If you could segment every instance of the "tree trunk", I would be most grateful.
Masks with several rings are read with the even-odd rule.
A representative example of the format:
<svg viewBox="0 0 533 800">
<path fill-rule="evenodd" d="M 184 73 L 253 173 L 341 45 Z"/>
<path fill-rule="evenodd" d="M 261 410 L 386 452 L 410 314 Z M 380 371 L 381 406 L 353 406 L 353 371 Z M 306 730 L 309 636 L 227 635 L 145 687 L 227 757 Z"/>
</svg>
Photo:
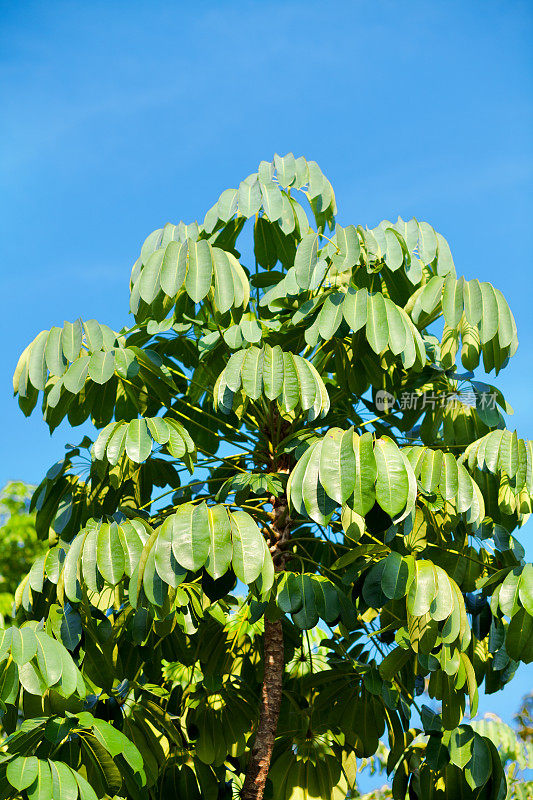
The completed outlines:
<svg viewBox="0 0 533 800">
<path fill-rule="evenodd" d="M 241 796 L 245 800 L 262 800 L 270 765 L 275 738 L 282 697 L 282 681 L 284 669 L 284 648 L 282 626 L 281 620 L 271 621 L 265 620 L 264 649 L 264 676 L 262 688 L 262 696 L 260 716 L 253 747 Z"/>
<path fill-rule="evenodd" d="M 265 617 L 264 650 L 264 675 L 262 689 L 260 716 L 241 795 L 242 800 L 262 800 L 272 757 L 282 697 L 282 685 L 284 670 L 284 646 L 282 624 L 282 620 L 270 621 Z M 284 570 L 286 556 L 285 549 L 290 533 L 290 521 L 286 496 L 272 499 L 272 527 L 264 530 L 274 563 L 274 567 L 277 572 Z M 277 467 L 279 471 L 288 472 L 286 467 Z"/>
</svg>

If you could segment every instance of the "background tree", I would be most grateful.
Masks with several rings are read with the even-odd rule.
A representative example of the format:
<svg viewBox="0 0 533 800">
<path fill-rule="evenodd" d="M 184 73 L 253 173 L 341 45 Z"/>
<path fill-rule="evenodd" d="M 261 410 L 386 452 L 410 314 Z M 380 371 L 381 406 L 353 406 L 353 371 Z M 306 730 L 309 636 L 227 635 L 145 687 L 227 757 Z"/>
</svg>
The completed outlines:
<svg viewBox="0 0 533 800">
<path fill-rule="evenodd" d="M 524 741 L 533 745 L 533 692 L 524 697 L 520 708 L 515 718 L 518 726 L 518 736 Z"/>
<path fill-rule="evenodd" d="M 498 373 L 518 347 L 514 319 L 501 292 L 485 282 L 457 276 L 447 241 L 426 222 L 385 221 L 375 228 L 335 225 L 335 193 L 315 162 L 288 155 L 263 163 L 235 189 L 226 189 L 201 224 L 168 224 L 149 235 L 132 270 L 130 308 L 135 322 L 118 333 L 93 320 L 69 322 L 39 334 L 22 355 L 13 378 L 21 409 L 30 415 L 42 393 L 43 416 L 52 431 L 66 416 L 73 427 L 89 419 L 98 430 L 51 468 L 33 496 L 37 529 L 49 546 L 17 589 L 17 627 L 6 629 L 0 646 L 5 728 L 11 730 L 0 771 L 3 796 L 49 797 L 51 788 L 62 797 L 222 797 L 341 800 L 355 790 L 356 757 L 372 757 L 386 731 L 394 798 L 502 797 L 506 779 L 494 742 L 463 720 L 467 698 L 471 715 L 476 714 L 479 684 L 492 693 L 510 681 L 519 663 L 533 659 L 533 571 L 513 533 L 530 513 L 533 490 L 532 445 L 506 428 L 503 414 L 512 412 L 499 390 L 473 377 L 482 357 L 485 371 Z M 416 700 L 426 689 L 439 713 Z M 15 730 L 18 712 L 26 721 Z"/>
<path fill-rule="evenodd" d="M 35 487 L 31 486 L 19 481 L 11 481 L 0 491 L 0 619 L 10 617 L 14 600 L 14 594 L 18 585 L 30 568 L 37 556 L 45 552 L 45 545 L 37 536 L 35 528 L 35 512 L 29 512 L 30 501 Z"/>
</svg>

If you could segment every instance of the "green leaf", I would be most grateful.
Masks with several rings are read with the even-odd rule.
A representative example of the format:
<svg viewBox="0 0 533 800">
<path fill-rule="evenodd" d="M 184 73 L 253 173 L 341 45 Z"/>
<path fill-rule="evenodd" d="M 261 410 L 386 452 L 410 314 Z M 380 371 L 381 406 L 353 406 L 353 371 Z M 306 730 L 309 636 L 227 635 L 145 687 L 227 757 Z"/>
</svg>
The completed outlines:
<svg viewBox="0 0 533 800">
<path fill-rule="evenodd" d="M 463 288 L 464 278 L 457 280 L 450 272 L 445 279 L 442 298 L 442 308 L 445 321 L 451 328 L 455 328 L 459 325 L 463 312 Z"/>
<path fill-rule="evenodd" d="M 232 564 L 235 574 L 239 580 L 248 585 L 256 580 L 262 569 L 265 556 L 262 536 L 256 524 L 250 515 L 241 510 L 236 510 L 230 514 L 233 552 L 232 557 Z"/>
<path fill-rule="evenodd" d="M 257 343 L 261 341 L 262 335 L 262 329 L 260 324 L 254 320 L 243 319 L 240 323 L 239 328 L 245 340 L 249 343 Z"/>
<path fill-rule="evenodd" d="M 322 485 L 328 496 L 340 504 L 344 504 L 353 492 L 355 483 L 354 477 L 355 471 L 355 457 L 353 447 L 353 428 L 343 432 L 335 429 L 325 435 L 321 452 L 319 477 Z"/>
<path fill-rule="evenodd" d="M 457 495 L 459 486 L 458 471 L 457 463 L 452 453 L 446 453 L 443 455 L 441 479 L 440 478 L 439 487 L 443 497 L 445 500 L 452 501 Z"/>
<path fill-rule="evenodd" d="M 161 286 L 160 282 L 163 258 L 165 253 L 165 249 L 161 248 L 151 253 L 147 260 L 141 273 L 139 285 L 139 292 L 142 299 L 149 305 L 153 302 L 159 293 Z"/>
<path fill-rule="evenodd" d="M 209 550 L 207 562 L 204 569 L 216 580 L 226 573 L 231 562 L 232 557 L 231 524 L 225 507 L 220 505 L 209 507 L 203 507 L 207 512 L 209 543 Z M 202 520 L 202 524 L 205 517 L 205 511 L 199 511 L 202 506 L 198 506 L 193 517 L 193 527 L 198 514 Z M 240 561 L 237 556 L 237 564 Z"/>
<path fill-rule="evenodd" d="M 318 262 L 319 235 L 314 233 L 306 233 L 297 248 L 294 265 L 296 274 L 296 279 L 299 286 L 303 289 L 308 289 L 311 285 L 312 281 Z"/>
<path fill-rule="evenodd" d="M 407 604 L 408 611 L 414 616 L 421 616 L 427 613 L 430 609 L 431 605 L 437 594 L 437 576 L 434 565 L 430 561 L 416 560 L 414 575 L 408 591 Z"/>
<path fill-rule="evenodd" d="M 52 796 L 52 778 L 50 768 L 48 762 L 40 759 L 38 761 L 38 772 L 34 782 L 27 790 L 28 800 L 49 800 Z"/>
<path fill-rule="evenodd" d="M 62 647 L 57 641 L 53 639 L 45 633 L 36 631 L 37 645 L 37 665 L 42 676 L 48 686 L 52 686 L 58 682 L 61 676 L 62 670 L 62 660 L 61 655 Z"/>
<path fill-rule="evenodd" d="M 247 352 L 243 363 L 241 371 L 243 391 L 253 400 L 257 400 L 261 396 L 262 390 L 263 356 L 263 351 L 255 347 L 251 347 Z"/>
<path fill-rule="evenodd" d="M 481 320 L 483 312 L 483 303 L 480 282 L 475 279 L 470 281 L 465 281 L 463 287 L 464 307 L 466 318 L 470 325 L 477 325 Z"/>
<path fill-rule="evenodd" d="M 117 585 L 124 574 L 125 563 L 124 554 L 121 543 L 117 523 L 114 522 L 110 523 L 102 523 L 98 531 L 97 538 L 97 560 L 98 568 L 103 578 L 111 585 Z"/>
<path fill-rule="evenodd" d="M 90 358 L 88 369 L 89 377 L 96 383 L 101 385 L 107 382 L 114 374 L 114 354 L 109 351 L 105 352 L 101 351 L 96 351 Z"/>
<path fill-rule="evenodd" d="M 45 692 L 49 687 L 46 681 L 32 662 L 28 662 L 19 668 L 19 680 L 24 689 L 30 694 L 38 696 L 43 696 Z"/>
<path fill-rule="evenodd" d="M 412 316 L 415 323 L 420 324 L 420 320 L 424 313 L 431 316 L 437 312 L 441 302 L 443 282 L 442 278 L 438 276 L 433 276 L 424 286 L 414 307 Z"/>
<path fill-rule="evenodd" d="M 228 254 L 224 251 L 218 248 L 213 248 L 212 251 L 215 280 L 214 299 L 215 305 L 222 314 L 226 312 L 234 305 L 235 295 L 233 281 L 233 275 Z"/>
<path fill-rule="evenodd" d="M 80 615 L 71 608 L 70 604 L 67 603 L 62 612 L 59 630 L 61 641 L 68 650 L 74 650 L 80 642 L 82 633 L 82 627 Z"/>
<path fill-rule="evenodd" d="M 518 467 L 518 439 L 515 431 L 514 433 L 505 429 L 502 433 L 501 443 L 499 448 L 498 467 L 503 471 L 511 478 L 515 477 Z"/>
<path fill-rule="evenodd" d="M 384 561 L 383 571 L 381 579 L 381 586 L 384 593 L 389 599 L 399 599 L 405 596 L 407 589 L 407 585 L 409 574 L 409 569 L 407 561 L 399 554 L 395 552 L 391 552 Z"/>
<path fill-rule="evenodd" d="M 312 448 L 312 452 L 305 469 L 302 480 L 302 494 L 305 510 L 308 516 L 320 524 L 327 525 L 335 509 L 335 504 L 327 495 L 319 479 L 319 472 L 322 448 L 328 444 L 323 440 L 318 442 L 316 446 Z"/>
<path fill-rule="evenodd" d="M 344 532 L 347 538 L 355 542 L 359 541 L 363 534 L 365 529 L 365 519 L 347 505 L 343 507 L 341 515 L 341 521 Z"/>
<path fill-rule="evenodd" d="M 129 427 L 127 423 L 119 423 L 113 430 L 112 434 L 109 438 L 106 449 L 106 453 L 108 461 L 112 465 L 117 465 L 123 456 L 125 449 L 126 438 L 128 433 Z"/>
<path fill-rule="evenodd" d="M 396 647 L 383 659 L 379 666 L 379 673 L 384 680 L 389 681 L 394 677 L 409 659 L 411 654 L 410 649 L 404 649 L 400 647 Z"/>
<path fill-rule="evenodd" d="M 146 460 L 150 455 L 152 448 L 152 440 L 149 435 L 147 425 L 145 419 L 139 418 L 128 423 L 128 428 L 125 445 L 127 454 L 130 459 L 136 463 L 140 463 Z"/>
<path fill-rule="evenodd" d="M 295 409 L 299 401 L 299 381 L 294 360 L 291 353 L 284 352 L 283 355 L 284 366 L 283 381 L 282 400 L 281 404 L 285 411 L 291 411 Z"/>
<path fill-rule="evenodd" d="M 443 462 L 443 453 L 439 450 L 434 451 L 429 449 L 425 450 L 422 463 L 422 469 L 420 475 L 420 482 L 423 489 L 429 493 L 434 493 L 438 486 L 441 478 Z"/>
<path fill-rule="evenodd" d="M 81 589 L 78 577 L 78 560 L 84 543 L 85 533 L 80 533 L 73 541 L 70 546 L 66 556 L 63 571 L 63 576 L 66 596 L 72 602 L 79 602 L 81 599 Z"/>
<path fill-rule="evenodd" d="M 257 175 L 253 175 L 240 183 L 238 191 L 238 209 L 239 213 L 247 218 L 254 216 L 260 209 L 262 200 L 260 187 L 257 179 Z"/>
<path fill-rule="evenodd" d="M 511 617 L 515 614 L 519 606 L 518 605 L 520 582 L 520 573 L 517 568 L 509 573 L 501 585 L 499 592 L 499 604 L 503 613 Z"/>
<path fill-rule="evenodd" d="M 278 398 L 282 391 L 283 385 L 284 371 L 283 352 L 280 346 L 277 345 L 272 348 L 269 344 L 265 344 L 264 352 L 263 371 L 263 382 L 265 395 L 270 401 Z"/>
<path fill-rule="evenodd" d="M 451 763 L 463 770 L 472 759 L 475 733 L 469 726 L 462 725 L 451 732 L 448 747 Z"/>
<path fill-rule="evenodd" d="M 506 650 L 510 658 L 530 664 L 533 660 L 533 618 L 523 609 L 519 609 L 514 615 L 511 620 L 508 627 L 505 642 Z"/>
<path fill-rule="evenodd" d="M 84 540 L 81 560 L 82 564 L 83 577 L 86 585 L 90 591 L 97 592 L 101 590 L 102 586 L 102 581 L 100 573 L 97 566 L 97 547 L 98 535 L 100 524 L 98 523 L 90 528 L 87 533 Z"/>
<path fill-rule="evenodd" d="M 221 195 L 218 201 L 217 208 L 218 216 L 222 221 L 227 222 L 234 216 L 237 211 L 237 190 L 233 188 L 227 188 Z"/>
<path fill-rule="evenodd" d="M 385 298 L 385 304 L 388 332 L 388 340 L 389 346 L 393 354 L 398 355 L 403 353 L 406 347 L 406 343 L 408 336 L 408 329 L 405 324 L 404 319 L 400 310 L 391 300 Z"/>
<path fill-rule="evenodd" d="M 72 771 L 79 788 L 79 792 L 80 800 L 98 800 L 98 798 L 92 787 L 82 775 L 75 771 Z"/>
<path fill-rule="evenodd" d="M 166 420 L 159 417 L 155 417 L 151 418 L 147 418 L 146 420 L 150 433 L 155 441 L 159 444 L 164 444 L 168 442 L 170 434 L 169 427 Z"/>
<path fill-rule="evenodd" d="M 437 593 L 430 606 L 430 613 L 433 620 L 442 621 L 448 618 L 453 611 L 455 595 L 448 576 L 444 569 L 437 565 L 434 565 L 437 583 Z"/>
<path fill-rule="evenodd" d="M 7 764 L 6 776 L 11 785 L 19 792 L 27 788 L 33 783 L 37 776 L 39 771 L 39 759 L 34 756 L 18 756 Z"/>
<path fill-rule="evenodd" d="M 491 752 L 488 744 L 485 738 L 476 733 L 474 738 L 471 761 L 467 766 L 465 770 L 465 778 L 471 789 L 474 790 L 485 785 L 490 777 L 492 770 Z"/>
<path fill-rule="evenodd" d="M 2 661 L 0 664 L 0 700 L 4 703 L 14 704 L 18 695 L 19 689 L 19 671 L 14 661 Z"/>
<path fill-rule="evenodd" d="M 90 352 L 94 352 L 102 349 L 104 342 L 104 336 L 102 328 L 96 320 L 93 319 L 83 322 L 83 328 L 87 347 Z"/>
<path fill-rule="evenodd" d="M 6 629 L 0 627 L 0 663 L 6 658 L 10 651 L 12 640 L 13 632 L 14 628 L 10 627 Z"/>
<path fill-rule="evenodd" d="M 89 356 L 82 355 L 71 364 L 63 376 L 63 384 L 68 391 L 74 394 L 76 394 L 80 392 L 84 385 L 87 377 L 90 359 Z"/>
<path fill-rule="evenodd" d="M 455 267 L 448 243 L 440 233 L 436 232 L 436 236 L 438 245 L 438 263 L 437 270 L 439 275 L 444 276 L 451 272 L 451 273 L 455 275 Z"/>
<path fill-rule="evenodd" d="M 419 257 L 424 265 L 429 265 L 435 258 L 437 250 L 437 241 L 435 232 L 429 224 L 425 222 L 418 222 L 419 234 Z"/>
<path fill-rule="evenodd" d="M 49 761 L 52 779 L 52 797 L 56 800 L 77 800 L 78 794 L 78 786 L 72 769 L 62 762 L 56 761 Z"/>
<path fill-rule="evenodd" d="M 73 323 L 65 321 L 63 326 L 62 339 L 63 352 L 66 359 L 70 362 L 74 362 L 79 356 L 82 345 L 82 334 L 83 334 L 81 322 L 77 320 Z"/>
<path fill-rule="evenodd" d="M 277 603 L 280 609 L 285 613 L 292 613 L 296 612 L 302 607 L 303 599 L 303 587 L 302 582 L 298 580 L 298 576 L 291 572 L 283 573 L 277 597 Z"/>
<path fill-rule="evenodd" d="M 343 312 L 345 320 L 354 333 L 366 325 L 367 319 L 368 303 L 369 305 L 367 289 L 363 288 L 357 290 L 350 286 L 344 300 L 343 307 Z"/>
<path fill-rule="evenodd" d="M 46 365 L 51 375 L 60 376 L 65 372 L 67 365 L 67 361 L 63 353 L 62 336 L 62 329 L 58 327 L 52 327 L 49 332 L 46 344 L 45 353 Z"/>
<path fill-rule="evenodd" d="M 174 298 L 184 283 L 187 269 L 188 242 L 178 242 L 173 240 L 168 243 L 161 263 L 160 280 L 161 287 L 167 296 Z"/>
<path fill-rule="evenodd" d="M 290 475 L 287 486 L 287 494 L 290 502 L 297 513 L 301 516 L 306 516 L 306 511 L 303 499 L 303 481 L 308 463 L 318 443 L 317 443 L 306 450 L 298 461 L 294 469 Z"/>
<path fill-rule="evenodd" d="M 533 617 L 533 564 L 526 564 L 523 569 L 520 577 L 519 590 L 519 599 L 528 614 Z"/>
<path fill-rule="evenodd" d="M 366 337 L 371 347 L 377 355 L 381 353 L 387 346 L 389 336 L 387 316 L 387 311 L 384 298 L 381 293 L 368 294 L 367 318 L 366 327 Z"/>
<path fill-rule="evenodd" d="M 501 348 L 509 347 L 516 339 L 516 324 L 510 309 L 502 293 L 498 289 L 494 289 L 498 307 L 498 339 Z"/>
<path fill-rule="evenodd" d="M 277 176 L 280 186 L 286 188 L 294 181 L 296 174 L 296 162 L 293 154 L 289 153 L 284 158 L 276 154 L 274 156 L 274 164 L 277 172 Z"/>
<path fill-rule="evenodd" d="M 138 374 L 139 370 L 139 363 L 136 358 L 135 354 L 131 349 L 118 347 L 114 350 L 115 364 L 115 370 L 118 376 L 125 379 L 130 379 Z"/>
<path fill-rule="evenodd" d="M 355 225 L 348 225 L 345 229 L 337 224 L 335 232 L 335 238 L 340 252 L 339 253 L 343 258 L 339 271 L 348 269 L 358 264 L 360 256 L 360 244 Z"/>
<path fill-rule="evenodd" d="M 142 578 L 142 583 L 145 595 L 149 602 L 155 606 L 161 607 L 165 601 L 168 592 L 168 588 L 161 578 L 155 567 L 155 541 L 151 541 L 150 547 L 147 543 L 144 553 L 145 553 L 144 568 L 141 560 L 139 567 L 139 574 Z"/>
<path fill-rule="evenodd" d="M 374 451 L 377 469 L 376 486 L 376 499 L 381 508 L 393 518 L 404 509 L 409 495 L 409 477 L 405 463 L 397 446 L 389 437 L 382 437 L 375 442 Z"/>
<path fill-rule="evenodd" d="M 211 286 L 211 282 L 213 266 L 210 247 L 207 241 L 202 239 L 198 241 L 188 240 L 188 269 L 185 281 L 185 287 L 188 294 L 195 303 L 200 302 L 208 293 Z"/>
<path fill-rule="evenodd" d="M 172 518 L 167 518 L 160 528 L 154 548 L 154 558 L 155 568 L 163 581 L 174 588 L 183 582 L 188 571 L 177 562 L 172 549 L 173 527 Z"/>
<path fill-rule="evenodd" d="M 223 373 L 225 382 L 232 392 L 237 392 L 241 387 L 242 383 L 241 372 L 244 360 L 247 356 L 248 350 L 243 349 L 235 353 L 231 356 Z"/>
<path fill-rule="evenodd" d="M 461 653 L 460 656 L 462 663 L 465 669 L 467 686 L 468 690 L 470 707 L 470 717 L 472 718 L 476 715 L 479 701 L 479 695 L 476 676 L 474 669 L 470 660 L 465 653 Z"/>
<path fill-rule="evenodd" d="M 317 625 L 319 618 L 318 613 L 316 609 L 315 596 L 312 576 L 304 573 L 297 576 L 296 579 L 300 587 L 302 602 L 301 608 L 293 614 L 292 618 L 294 623 L 302 630 L 309 630 Z"/>
<path fill-rule="evenodd" d="M 343 307 L 344 295 L 340 293 L 336 293 L 327 297 L 318 316 L 318 326 L 320 335 L 324 340 L 328 340 L 334 336 L 343 319 Z"/>
<path fill-rule="evenodd" d="M 315 599 L 315 605 L 318 615 L 322 619 L 328 624 L 333 624 L 338 618 L 340 614 L 340 605 L 338 592 L 334 584 L 329 580 L 321 576 L 313 576 L 313 588 Z"/>
<path fill-rule="evenodd" d="M 483 310 L 481 320 L 480 331 L 481 343 L 484 344 L 493 339 L 498 330 L 499 319 L 498 304 L 497 298 L 494 289 L 490 283 L 485 282 L 481 282 L 480 285 L 482 301 L 482 306 Z"/>
<path fill-rule="evenodd" d="M 263 203 L 263 207 L 266 215 L 273 223 L 282 217 L 283 207 L 282 196 L 279 187 L 272 181 L 266 181 L 260 180 L 260 186 Z"/>
<path fill-rule="evenodd" d="M 210 535 L 207 508 L 204 504 L 198 506 L 188 503 L 180 506 L 177 513 L 168 518 L 167 523 L 172 525 L 172 547 L 177 562 L 185 568 L 195 572 L 203 567 L 208 557 L 210 544 Z"/>
<path fill-rule="evenodd" d="M 119 536 L 125 556 L 125 571 L 128 576 L 131 576 L 133 569 L 139 562 L 143 547 L 148 538 L 148 535 L 144 526 L 140 520 L 123 521 L 119 527 Z M 168 518 L 173 520 L 173 517 Z"/>
<path fill-rule="evenodd" d="M 350 504 L 356 512 L 362 516 L 366 515 L 374 505 L 376 499 L 375 486 L 377 474 L 377 465 L 373 445 L 372 434 L 366 433 L 361 436 L 354 434 L 355 476 L 355 487 Z"/>
<path fill-rule="evenodd" d="M 402 266 L 404 259 L 403 251 L 396 231 L 392 228 L 387 228 L 384 233 L 386 244 L 386 249 L 385 260 L 389 268 L 393 271 L 397 270 Z"/>
<path fill-rule="evenodd" d="M 18 666 L 22 666 L 32 659 L 37 651 L 37 640 L 34 631 L 28 627 L 24 627 L 20 629 L 15 627 L 12 629 L 11 652 L 12 658 Z"/>
</svg>

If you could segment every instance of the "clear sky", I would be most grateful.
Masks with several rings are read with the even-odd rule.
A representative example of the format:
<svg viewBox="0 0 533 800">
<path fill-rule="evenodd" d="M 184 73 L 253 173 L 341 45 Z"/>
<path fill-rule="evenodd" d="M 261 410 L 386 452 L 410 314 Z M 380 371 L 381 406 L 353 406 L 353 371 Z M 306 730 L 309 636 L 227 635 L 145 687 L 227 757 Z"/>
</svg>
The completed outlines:
<svg viewBox="0 0 533 800">
<path fill-rule="evenodd" d="M 414 216 L 428 221 L 450 241 L 458 273 L 487 280 L 503 290 L 517 319 L 520 343 L 518 353 L 496 381 L 517 412 L 508 422 L 524 437 L 533 438 L 533 341 L 531 229 L 532 197 L 533 5 L 517 0 L 377 0 L 186 2 L 15 0 L 0 3 L 0 192 L 2 332 L 0 411 L 2 422 L 0 485 L 12 477 L 38 483 L 44 470 L 62 455 L 64 443 L 82 437 L 62 425 L 51 439 L 38 414 L 26 421 L 12 397 L 11 376 L 21 349 L 41 330 L 77 317 L 95 318 L 117 329 L 127 322 L 129 272 L 146 234 L 165 223 L 201 219 L 222 191 L 255 170 L 259 161 L 289 151 L 317 161 L 335 186 L 340 222 L 375 226 L 381 219 Z M 521 669 L 514 688 L 482 701 L 482 711 L 491 708 L 509 720 L 521 696 L 533 685 L 531 670 Z M 524 531 L 523 541 L 532 536 L 532 523 Z"/>
</svg>

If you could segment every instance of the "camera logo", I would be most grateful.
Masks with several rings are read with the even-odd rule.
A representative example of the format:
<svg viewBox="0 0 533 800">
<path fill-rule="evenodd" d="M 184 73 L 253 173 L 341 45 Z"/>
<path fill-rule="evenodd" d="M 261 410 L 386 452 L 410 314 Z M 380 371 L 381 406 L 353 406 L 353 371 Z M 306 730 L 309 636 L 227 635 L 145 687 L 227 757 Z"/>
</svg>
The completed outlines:
<svg viewBox="0 0 533 800">
<path fill-rule="evenodd" d="M 395 397 L 391 394 L 385 390 L 378 390 L 376 394 L 375 400 L 375 404 L 379 412 L 386 412 L 392 409 L 394 405 L 395 401 Z"/>
</svg>

